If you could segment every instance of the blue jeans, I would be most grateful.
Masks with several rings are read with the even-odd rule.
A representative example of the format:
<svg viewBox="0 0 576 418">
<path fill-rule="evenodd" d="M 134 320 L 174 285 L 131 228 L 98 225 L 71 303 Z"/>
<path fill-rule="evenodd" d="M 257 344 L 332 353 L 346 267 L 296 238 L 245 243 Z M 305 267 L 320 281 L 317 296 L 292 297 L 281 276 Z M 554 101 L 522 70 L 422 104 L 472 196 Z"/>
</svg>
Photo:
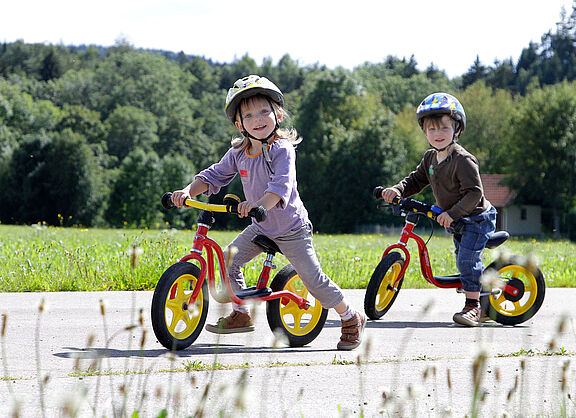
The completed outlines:
<svg viewBox="0 0 576 418">
<path fill-rule="evenodd" d="M 491 206 L 490 208 L 478 215 L 460 218 L 464 224 L 464 228 L 462 232 L 453 236 L 455 246 L 456 264 L 461 276 L 462 286 L 462 290 L 470 292 L 476 292 L 481 290 L 481 286 L 480 279 L 485 267 L 482 261 L 481 256 L 488 240 L 496 228 L 496 218 L 497 212 L 495 208 Z M 448 232 L 453 232 L 450 228 Z"/>
</svg>

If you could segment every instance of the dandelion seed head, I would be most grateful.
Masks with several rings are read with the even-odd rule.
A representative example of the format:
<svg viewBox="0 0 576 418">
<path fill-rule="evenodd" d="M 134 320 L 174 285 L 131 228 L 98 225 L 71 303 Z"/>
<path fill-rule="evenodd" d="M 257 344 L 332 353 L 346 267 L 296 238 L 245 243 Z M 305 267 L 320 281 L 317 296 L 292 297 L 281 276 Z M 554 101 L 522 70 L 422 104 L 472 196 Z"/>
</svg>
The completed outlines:
<svg viewBox="0 0 576 418">
<path fill-rule="evenodd" d="M 452 416 L 453 414 L 453 410 L 451 406 L 446 406 L 443 411 L 443 416 Z"/>
<path fill-rule="evenodd" d="M 557 347 L 557 342 L 555 337 L 554 337 L 550 339 L 548 343 L 548 350 L 550 351 L 554 351 Z"/>
<path fill-rule="evenodd" d="M 172 352 L 166 352 L 168 353 L 164 354 L 164 357 L 170 361 L 170 362 L 174 362 L 176 359 L 176 355 Z"/>
<path fill-rule="evenodd" d="M 127 254 L 130 259 L 130 264 L 133 269 L 137 266 L 139 259 L 143 252 L 143 249 L 136 244 L 134 244 L 128 249 Z"/>
<path fill-rule="evenodd" d="M 424 306 L 422 310 L 422 314 L 426 314 L 430 311 L 434 304 L 434 301 L 435 300 L 431 299 L 427 301 L 427 302 Z"/>
<path fill-rule="evenodd" d="M 147 331 L 148 330 L 144 329 L 142 330 L 142 334 L 140 342 L 140 348 L 143 349 L 145 345 L 146 339 Z"/>
<path fill-rule="evenodd" d="M 484 290 L 489 291 L 493 289 L 502 289 L 505 285 L 504 281 L 500 279 L 497 271 L 493 269 L 486 269 L 481 278 L 481 282 Z"/>
<path fill-rule="evenodd" d="M 568 321 L 568 318 L 566 314 L 562 314 L 562 315 L 558 323 L 557 329 L 557 333 L 561 335 L 564 331 Z"/>
<path fill-rule="evenodd" d="M 200 308 L 199 310 L 200 302 L 201 301 L 196 300 L 194 303 L 190 304 L 188 304 L 187 309 L 187 310 L 192 318 L 193 317 L 200 315 Z"/>
<path fill-rule="evenodd" d="M 540 267 L 538 267 L 540 263 L 536 254 L 532 253 L 528 253 L 525 260 L 525 268 L 533 274 L 538 274 L 539 268 Z"/>
<path fill-rule="evenodd" d="M 81 386 L 73 389 L 65 391 L 60 394 L 60 402 L 61 408 L 64 413 L 63 415 L 73 417 L 78 416 L 81 410 L 87 401 L 87 389 Z"/>
<path fill-rule="evenodd" d="M 387 401 L 390 399 L 391 395 L 391 391 L 390 387 L 386 386 L 379 388 L 379 392 L 381 393 L 381 398 L 382 396 L 383 401 Z"/>
<path fill-rule="evenodd" d="M 269 345 L 273 348 L 281 348 L 289 346 L 289 342 L 287 336 L 279 329 L 277 329 L 273 332 L 271 344 Z"/>
<path fill-rule="evenodd" d="M 100 312 L 102 316 L 105 316 L 106 314 L 107 301 L 104 299 L 100 299 L 99 304 L 100 308 Z"/>
<path fill-rule="evenodd" d="M 9 415 L 12 417 L 18 417 L 23 416 L 22 413 L 24 405 L 29 403 L 29 401 L 27 401 L 18 395 L 19 396 L 12 396 L 10 400 L 10 405 L 9 409 L 10 411 Z"/>
<path fill-rule="evenodd" d="M 509 262 L 512 257 L 511 253 L 507 250 L 507 249 L 504 248 L 497 250 L 495 255 L 498 262 L 505 264 Z"/>
</svg>

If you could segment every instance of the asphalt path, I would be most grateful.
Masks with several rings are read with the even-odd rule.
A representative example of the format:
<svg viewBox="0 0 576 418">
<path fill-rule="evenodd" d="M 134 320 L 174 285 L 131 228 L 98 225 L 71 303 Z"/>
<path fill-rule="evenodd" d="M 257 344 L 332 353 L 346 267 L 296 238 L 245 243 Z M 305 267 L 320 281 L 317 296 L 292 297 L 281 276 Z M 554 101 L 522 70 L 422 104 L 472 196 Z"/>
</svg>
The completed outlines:
<svg viewBox="0 0 576 418">
<path fill-rule="evenodd" d="M 369 321 L 363 345 L 352 353 L 335 350 L 340 334 L 340 322 L 336 313 L 331 311 L 324 329 L 316 340 L 306 347 L 291 348 L 280 345 L 268 327 L 264 304 L 253 306 L 257 330 L 251 333 L 218 336 L 204 330 L 192 347 L 174 354 L 170 353 L 155 340 L 150 321 L 151 292 L 0 293 L 3 334 L 1 340 L 0 416 L 108 416 L 127 416 L 138 410 L 140 416 L 157 417 L 164 408 L 172 416 L 276 416 L 285 417 L 366 416 L 462 416 L 476 413 L 480 416 L 576 415 L 576 335 L 574 321 L 576 289 L 547 289 L 544 304 L 536 316 L 523 324 L 513 327 L 492 323 L 476 328 L 461 327 L 451 322 L 452 314 L 461 308 L 464 297 L 453 290 L 432 289 L 424 290 L 403 289 L 389 312 L 380 321 Z M 229 312 L 230 307 L 211 300 L 207 323 Z M 355 307 L 362 309 L 364 290 L 345 290 L 345 294 Z"/>
</svg>

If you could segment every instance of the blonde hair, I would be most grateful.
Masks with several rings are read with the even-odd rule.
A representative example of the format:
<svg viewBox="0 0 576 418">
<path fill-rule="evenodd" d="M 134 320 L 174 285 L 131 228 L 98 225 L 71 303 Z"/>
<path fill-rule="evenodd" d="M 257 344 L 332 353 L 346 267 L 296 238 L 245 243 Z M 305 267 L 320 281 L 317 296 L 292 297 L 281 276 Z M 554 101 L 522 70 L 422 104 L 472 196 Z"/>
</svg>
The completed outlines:
<svg viewBox="0 0 576 418">
<path fill-rule="evenodd" d="M 304 139 L 299 136 L 295 128 L 289 127 L 291 128 L 280 128 L 276 131 L 277 137 L 285 139 L 293 145 L 297 145 Z M 246 149 L 250 144 L 250 138 L 242 136 L 232 138 L 231 143 L 232 147 L 241 149 L 242 150 Z M 279 110 L 281 109 L 283 113 L 284 120 L 289 119 L 289 114 L 277 103 L 273 101 L 270 101 L 277 116 Z M 244 99 L 239 103 L 238 108 L 239 113 L 242 105 L 246 103 L 246 102 L 259 96 L 257 95 Z"/>
</svg>

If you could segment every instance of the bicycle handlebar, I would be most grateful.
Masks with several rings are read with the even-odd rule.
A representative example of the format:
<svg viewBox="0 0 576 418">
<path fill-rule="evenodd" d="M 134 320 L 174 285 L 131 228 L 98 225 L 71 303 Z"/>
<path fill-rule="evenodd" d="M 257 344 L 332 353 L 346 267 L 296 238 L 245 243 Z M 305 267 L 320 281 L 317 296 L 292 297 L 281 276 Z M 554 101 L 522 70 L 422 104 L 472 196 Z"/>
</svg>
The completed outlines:
<svg viewBox="0 0 576 418">
<path fill-rule="evenodd" d="M 398 206 L 401 211 L 419 213 L 424 215 L 434 220 L 444 211 L 440 207 L 422 202 L 411 198 L 405 198 L 395 197 L 392 202 L 392 205 Z M 451 223 L 451 227 L 456 233 L 462 232 L 464 225 L 463 221 L 458 220 Z M 385 188 L 381 186 L 377 186 L 373 191 L 373 195 L 378 199 L 382 199 L 382 192 Z"/>
<path fill-rule="evenodd" d="M 193 207 L 213 212 L 224 212 L 238 214 L 237 207 L 240 199 L 228 198 L 227 200 L 228 194 L 225 198 L 226 204 L 213 204 L 202 202 L 189 198 L 185 200 L 184 205 L 188 207 Z M 251 209 L 248 214 L 251 217 L 260 222 L 264 221 L 267 217 L 267 211 L 263 206 L 259 206 Z M 171 209 L 175 207 L 174 203 L 172 201 L 172 192 L 168 192 L 163 195 L 161 200 L 162 206 L 166 209 Z"/>
</svg>

